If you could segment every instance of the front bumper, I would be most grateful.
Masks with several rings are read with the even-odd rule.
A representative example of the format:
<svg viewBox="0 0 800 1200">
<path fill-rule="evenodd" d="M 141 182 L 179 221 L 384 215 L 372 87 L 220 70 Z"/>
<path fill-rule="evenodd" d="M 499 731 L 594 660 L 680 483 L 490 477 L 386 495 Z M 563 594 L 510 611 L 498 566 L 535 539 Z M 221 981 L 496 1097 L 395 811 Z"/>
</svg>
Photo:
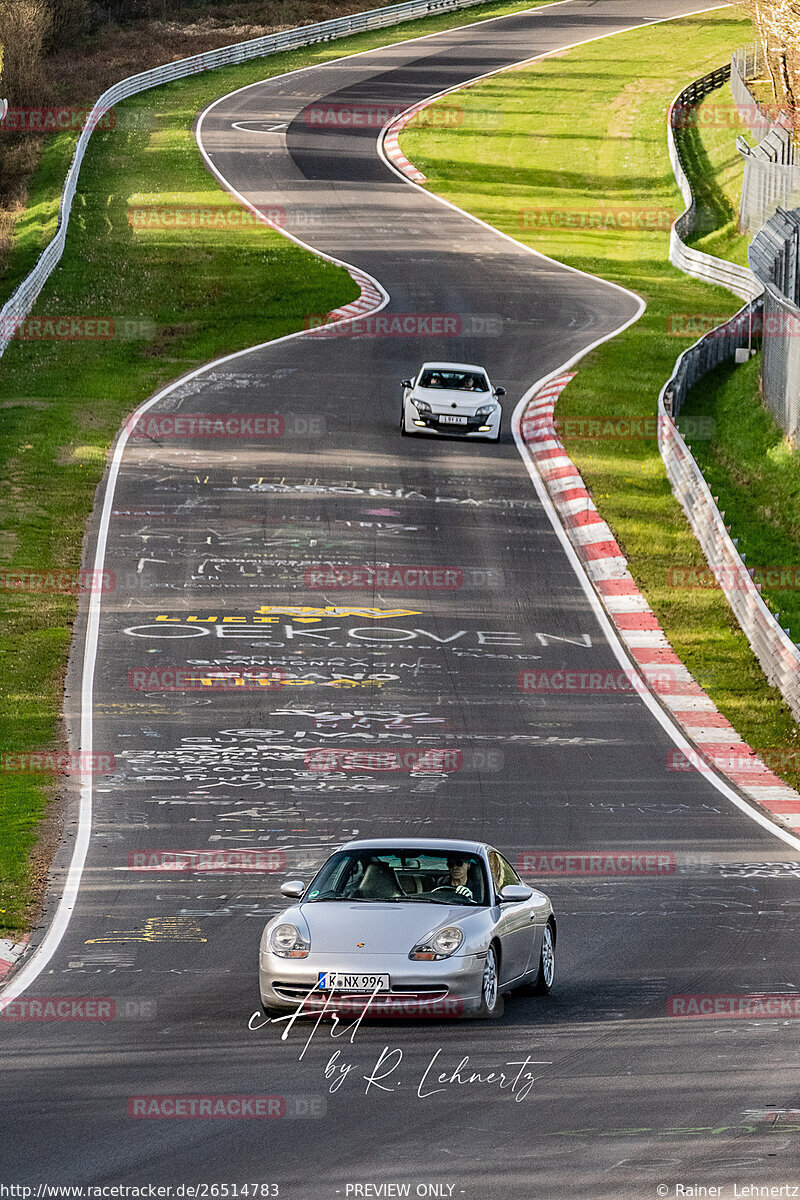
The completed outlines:
<svg viewBox="0 0 800 1200">
<path fill-rule="evenodd" d="M 448 414 L 419 412 L 412 401 L 406 401 L 404 411 L 405 429 L 407 433 L 432 434 L 438 436 L 466 438 L 493 439 L 499 435 L 502 413 L 499 408 L 488 417 L 468 417 L 466 424 L 457 424 L 443 423 L 440 418 Z"/>
<path fill-rule="evenodd" d="M 390 991 L 377 993 L 367 1007 L 367 1016 L 459 1016 L 475 1012 L 480 1006 L 484 957 L 473 955 L 456 956 L 438 961 L 413 961 L 404 955 L 364 955 L 357 958 L 313 952 L 305 959 L 283 959 L 261 950 L 259 971 L 261 999 L 265 1008 L 316 1013 L 327 1006 L 328 1011 L 361 1013 L 369 1000 L 369 993 L 321 992 L 316 990 L 319 972 L 335 970 L 350 973 L 389 974 Z"/>
</svg>

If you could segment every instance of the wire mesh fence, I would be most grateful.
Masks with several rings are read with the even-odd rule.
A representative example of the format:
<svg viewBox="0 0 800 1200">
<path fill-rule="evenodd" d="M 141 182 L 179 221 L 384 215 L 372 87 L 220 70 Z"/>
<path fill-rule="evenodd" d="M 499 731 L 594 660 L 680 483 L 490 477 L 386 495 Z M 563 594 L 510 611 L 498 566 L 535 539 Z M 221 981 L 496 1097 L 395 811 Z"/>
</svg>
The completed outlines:
<svg viewBox="0 0 800 1200">
<path fill-rule="evenodd" d="M 800 306 L 800 207 L 792 211 L 779 210 L 756 235 L 748 251 L 748 257 L 754 272 L 764 285 L 764 305 L 762 335 L 762 388 L 765 401 L 779 424 L 792 440 L 796 440 L 800 429 Z"/>
<path fill-rule="evenodd" d="M 762 75 L 765 69 L 760 47 L 738 49 L 731 58 L 731 89 L 739 116 L 758 143 L 752 147 L 742 135 L 736 138 L 737 149 L 743 158 L 743 177 L 739 219 L 739 227 L 742 232 L 759 230 L 780 207 L 792 207 L 800 202 L 800 158 L 793 136 L 793 120 L 790 115 L 758 102 L 746 82 Z"/>
</svg>

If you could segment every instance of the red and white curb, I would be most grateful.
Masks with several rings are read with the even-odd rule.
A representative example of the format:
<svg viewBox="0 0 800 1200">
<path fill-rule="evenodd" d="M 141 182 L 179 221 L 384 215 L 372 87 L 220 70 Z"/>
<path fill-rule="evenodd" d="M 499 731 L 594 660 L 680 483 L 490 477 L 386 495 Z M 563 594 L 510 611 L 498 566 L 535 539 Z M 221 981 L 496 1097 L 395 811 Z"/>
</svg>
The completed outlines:
<svg viewBox="0 0 800 1200">
<path fill-rule="evenodd" d="M 0 939 L 0 981 L 4 978 L 16 964 L 22 956 L 27 947 L 29 937 L 25 936 L 21 942 L 15 943 L 7 939 Z"/>
<path fill-rule="evenodd" d="M 429 98 L 423 102 L 406 110 L 393 120 L 386 128 L 383 134 L 382 144 L 384 153 L 386 157 L 398 171 L 411 180 L 418 183 L 426 181 L 426 177 L 401 151 L 399 145 L 399 137 L 403 129 L 414 116 L 432 103 L 435 98 Z"/>
<path fill-rule="evenodd" d="M 793 829 L 800 829 L 800 795 L 773 773 L 721 714 L 672 649 L 654 613 L 628 571 L 627 562 L 608 524 L 602 519 L 579 472 L 557 434 L 553 420 L 555 402 L 575 373 L 553 377 L 531 399 L 522 418 L 521 431 L 527 448 L 580 559 L 626 649 L 651 688 L 698 751 L 691 759 L 680 750 L 672 751 L 668 766 L 675 771 L 697 770 L 707 773 L 713 768 L 774 819 Z"/>
<path fill-rule="evenodd" d="M 383 293 L 379 291 L 371 277 L 352 267 L 348 267 L 348 272 L 360 288 L 361 293 L 358 299 L 327 313 L 325 318 L 326 322 L 333 322 L 354 317 L 364 316 L 382 305 L 384 298 Z"/>
</svg>

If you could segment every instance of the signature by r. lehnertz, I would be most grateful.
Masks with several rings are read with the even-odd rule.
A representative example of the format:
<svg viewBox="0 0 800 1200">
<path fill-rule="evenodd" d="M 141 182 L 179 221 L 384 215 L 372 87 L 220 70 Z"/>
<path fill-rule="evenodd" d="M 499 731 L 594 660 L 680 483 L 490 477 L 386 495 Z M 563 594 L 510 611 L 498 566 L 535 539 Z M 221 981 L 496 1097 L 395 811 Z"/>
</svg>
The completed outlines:
<svg viewBox="0 0 800 1200">
<path fill-rule="evenodd" d="M 536 1060 L 529 1056 L 504 1062 L 501 1067 L 490 1069 L 470 1067 L 470 1055 L 463 1055 L 455 1068 L 443 1065 L 444 1048 L 437 1048 L 416 1079 L 416 1094 L 421 1100 L 464 1087 L 492 1088 L 510 1095 L 518 1102 L 527 1099 L 541 1073 L 534 1068 L 552 1066 L 550 1061 Z M 373 1090 L 384 1093 L 392 1093 L 403 1086 L 401 1071 L 405 1057 L 403 1048 L 383 1046 L 374 1062 L 364 1070 L 363 1065 L 345 1058 L 339 1049 L 335 1050 L 325 1065 L 324 1074 L 330 1094 L 363 1081 L 365 1095 Z M 321 1009 L 311 1009 L 318 1015 L 298 1057 L 302 1061 L 318 1030 L 324 1017 L 332 1023 L 329 1032 L 331 1038 L 345 1037 L 350 1046 L 354 1044 L 356 1035 L 374 997 L 374 992 L 365 1002 L 363 1009 L 352 1023 L 343 1025 L 329 998 Z M 254 1032 L 267 1026 L 285 1024 L 280 1040 L 287 1041 L 298 1017 L 310 1015 L 308 1005 L 315 989 L 311 989 L 295 1011 L 279 1017 L 266 1017 L 260 1012 L 253 1013 L 247 1027 Z"/>
</svg>

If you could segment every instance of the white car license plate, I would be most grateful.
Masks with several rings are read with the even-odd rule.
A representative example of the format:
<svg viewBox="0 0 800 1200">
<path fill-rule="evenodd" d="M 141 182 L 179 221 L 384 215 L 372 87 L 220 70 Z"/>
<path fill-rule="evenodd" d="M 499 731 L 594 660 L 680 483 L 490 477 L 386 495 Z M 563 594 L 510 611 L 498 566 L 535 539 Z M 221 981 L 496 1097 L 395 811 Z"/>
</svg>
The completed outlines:
<svg viewBox="0 0 800 1200">
<path fill-rule="evenodd" d="M 440 423 L 459 424 L 466 424 L 468 420 L 467 416 L 453 415 L 441 415 L 439 418 Z"/>
<path fill-rule="evenodd" d="M 348 973 L 340 971 L 320 971 L 317 990 L 360 992 L 371 993 L 376 991 L 388 991 L 390 987 L 390 980 L 387 974 Z"/>
</svg>

